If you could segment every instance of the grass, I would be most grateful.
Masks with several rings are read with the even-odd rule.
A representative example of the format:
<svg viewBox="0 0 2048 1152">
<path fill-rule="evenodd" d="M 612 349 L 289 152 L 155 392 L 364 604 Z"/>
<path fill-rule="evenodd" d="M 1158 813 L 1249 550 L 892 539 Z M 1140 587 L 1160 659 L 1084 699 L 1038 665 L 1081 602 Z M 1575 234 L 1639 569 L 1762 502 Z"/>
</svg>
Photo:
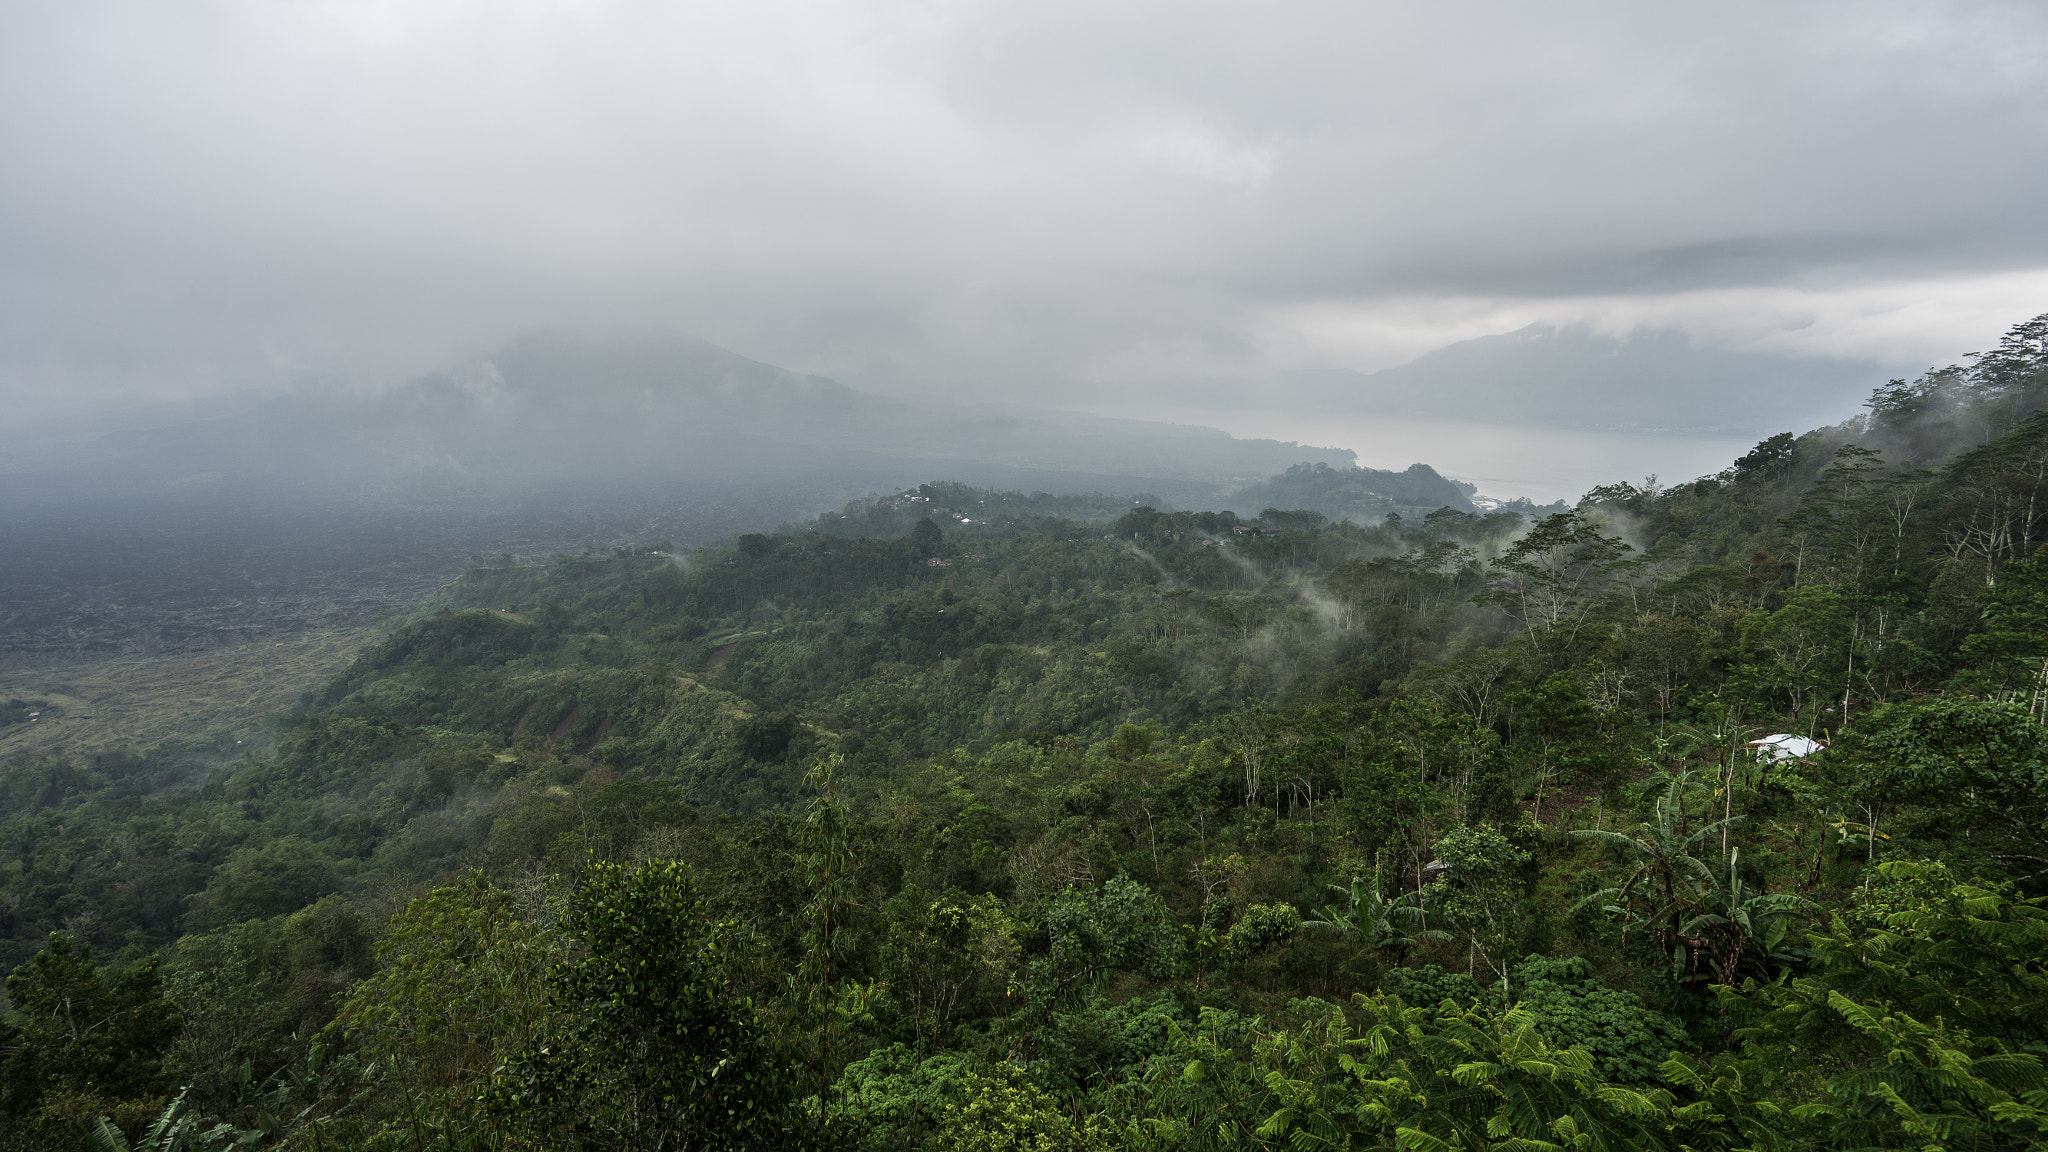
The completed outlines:
<svg viewBox="0 0 2048 1152">
<path fill-rule="evenodd" d="M 50 702 L 57 711 L 37 721 L 0 727 L 0 766 L 30 761 L 55 752 L 143 748 L 168 740 L 215 734 L 250 740 L 263 734 L 268 720 L 296 703 L 300 695 L 341 671 L 365 644 L 381 635 L 381 629 L 366 627 L 277 638 L 193 656 L 109 661 L 77 666 L 0 671 L 0 700 L 17 697 Z"/>
</svg>

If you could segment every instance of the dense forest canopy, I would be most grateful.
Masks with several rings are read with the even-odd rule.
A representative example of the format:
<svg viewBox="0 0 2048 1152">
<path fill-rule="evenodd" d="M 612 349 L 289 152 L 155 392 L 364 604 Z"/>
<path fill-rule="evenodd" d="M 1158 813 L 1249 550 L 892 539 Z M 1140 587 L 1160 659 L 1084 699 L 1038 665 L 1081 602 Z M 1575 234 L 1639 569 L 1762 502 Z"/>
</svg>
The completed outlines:
<svg viewBox="0 0 2048 1152">
<path fill-rule="evenodd" d="M 1768 438 L 1714 477 L 1598 487 L 1572 508 L 1477 510 L 1426 468 L 1367 510 L 1358 470 L 1302 468 L 1270 481 L 1261 512 L 1177 512 L 1150 498 L 1037 497 L 937 483 L 705 549 L 653 545 L 530 562 L 482 559 L 246 751 L 194 741 L 17 767 L 0 778 L 0 967 L 11 971 L 0 1037 L 0 1140 L 10 1147 L 1143 1149 L 2048 1148 L 2048 505 L 2048 316 L 1964 366 L 1884 385 L 1848 424 Z"/>
<path fill-rule="evenodd" d="M 1444 478 L 1426 464 L 1416 464 L 1401 472 L 1364 468 L 1333 467 L 1325 463 L 1297 464 L 1267 482 L 1238 490 L 1230 499 L 1241 506 L 1311 510 L 1333 519 L 1346 519 L 1369 524 L 1389 514 L 1425 514 L 1441 507 L 1473 512 L 1474 485 Z"/>
</svg>

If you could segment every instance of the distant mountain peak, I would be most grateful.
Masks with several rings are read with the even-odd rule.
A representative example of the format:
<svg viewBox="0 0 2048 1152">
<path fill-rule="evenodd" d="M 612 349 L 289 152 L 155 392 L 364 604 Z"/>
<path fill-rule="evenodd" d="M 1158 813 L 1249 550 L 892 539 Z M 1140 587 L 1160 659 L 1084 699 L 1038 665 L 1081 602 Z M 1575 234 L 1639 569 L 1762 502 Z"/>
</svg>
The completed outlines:
<svg viewBox="0 0 2048 1152">
<path fill-rule="evenodd" d="M 939 401 L 912 402 L 863 392 L 822 376 L 791 372 L 691 338 L 605 341 L 543 332 L 379 393 L 310 388 L 257 400 L 241 411 L 97 436 L 42 459 L 36 491 L 156 491 L 190 476 L 214 476 L 221 485 L 262 492 L 305 486 L 327 493 L 459 495 L 652 482 L 757 484 L 840 469 L 856 495 L 872 476 L 972 477 L 1071 490 L 1178 489 L 1183 500 L 1201 500 L 1304 460 L 1349 465 L 1351 450 L 1233 437 L 1211 428 Z"/>
</svg>

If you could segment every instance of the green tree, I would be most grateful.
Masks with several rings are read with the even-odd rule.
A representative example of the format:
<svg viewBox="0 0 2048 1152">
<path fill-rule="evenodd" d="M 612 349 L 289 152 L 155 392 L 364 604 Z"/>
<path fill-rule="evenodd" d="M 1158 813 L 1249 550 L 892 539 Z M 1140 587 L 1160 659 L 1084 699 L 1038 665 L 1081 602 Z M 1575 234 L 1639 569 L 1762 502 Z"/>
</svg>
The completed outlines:
<svg viewBox="0 0 2048 1152">
<path fill-rule="evenodd" d="M 477 871 L 415 900 L 391 921 L 389 933 L 377 944 L 378 972 L 354 986 L 325 1036 L 330 1042 L 345 1038 L 365 1058 L 395 1077 L 407 1102 L 401 1124 L 467 1133 L 483 1122 L 475 1110 L 476 1097 L 502 1064 L 533 1045 L 547 1019 L 546 976 L 560 955 L 561 942 L 515 913 L 510 896 Z M 424 1122 L 414 1102 L 422 1096 L 427 1102 Z"/>
<path fill-rule="evenodd" d="M 798 1144 L 799 1118 L 791 1104 L 789 1078 L 758 1024 L 751 1002 L 728 995 L 724 968 L 728 938 L 741 929 L 735 921 L 712 919 L 684 864 L 663 861 L 632 867 L 597 862 L 588 867 L 565 922 L 579 953 L 557 965 L 549 977 L 549 997 L 555 1020 L 548 1033 L 509 1060 L 494 1089 L 495 1109 L 545 1147 L 571 1149 L 632 1149 L 662 1152 L 701 1148 L 785 1148 Z"/>
<path fill-rule="evenodd" d="M 1254 957 L 1277 946 L 1294 935 L 1303 925 L 1298 911 L 1287 903 L 1256 903 L 1248 906 L 1216 943 L 1215 954 L 1222 968 L 1234 971 L 1240 969 Z"/>
<path fill-rule="evenodd" d="M 1094 981 L 1112 972 L 1134 972 L 1156 980 L 1181 976 L 1186 969 L 1187 933 L 1158 895 L 1135 880 L 1121 876 L 1100 885 L 1066 890 L 1045 903 L 1038 914 L 1047 942 L 1047 951 L 1029 963 L 1030 992 L 1048 1015 L 1054 1007 L 1067 1002 Z"/>
<path fill-rule="evenodd" d="M 2024 698 L 2036 719 L 2048 721 L 2048 564 L 2038 557 L 2025 563 L 2007 563 L 2001 567 L 1997 581 L 1981 589 L 1982 620 L 1977 630 L 1963 640 L 1959 653 L 1976 667 L 1975 674 L 1958 677 L 1958 685 L 1998 699 Z"/>
<path fill-rule="evenodd" d="M 179 1033 L 177 1006 L 163 996 L 155 955 L 116 974 L 104 974 L 93 962 L 91 948 L 77 945 L 66 933 L 52 933 L 44 949 L 5 979 L 6 993 L 16 1012 L 11 1020 L 0 1021 L 0 1136 L 26 1144 L 46 1101 L 59 1097 L 88 1098 L 101 1110 L 117 1102 L 158 1095 L 166 1088 L 161 1060 Z"/>
<path fill-rule="evenodd" d="M 1843 444 L 1795 513 L 1779 522 L 1779 530 L 1791 543 L 1795 562 L 1794 585 L 1821 582 L 1840 584 L 1852 590 L 1862 590 L 1890 540 L 1890 525 L 1881 496 L 1888 488 L 1881 483 L 1883 463 L 1880 453 L 1860 445 Z"/>
<path fill-rule="evenodd" d="M 137 1127 L 142 1134 L 132 1143 L 109 1116 L 99 1115 L 86 1131 L 87 1143 L 96 1152 L 199 1152 L 204 1149 L 228 1150 L 266 1143 L 276 1134 L 278 1125 L 274 1117 L 265 1115 L 259 1127 L 244 1130 L 224 1122 L 206 1126 L 201 1116 L 187 1105 L 188 1091 L 180 1091 L 146 1128 Z"/>
<path fill-rule="evenodd" d="M 942 1051 L 921 1059 L 910 1047 L 899 1043 L 884 1046 L 847 1065 L 826 1102 L 827 1117 L 838 1132 L 850 1137 L 855 1147 L 880 1151 L 923 1146 L 922 1141 L 942 1122 L 948 1105 L 963 1097 L 976 1061 L 957 1051 Z"/>
<path fill-rule="evenodd" d="M 1109 1146 L 1102 1131 L 1085 1121 L 1078 1123 L 1056 1098 L 1032 1083 L 1015 1064 L 1004 1062 L 966 1074 L 958 1099 L 947 1105 L 931 1145 L 943 1152 L 1077 1152 Z"/>
<path fill-rule="evenodd" d="M 285 1066 L 294 1053 L 289 981 L 279 964 L 267 963 L 258 938 L 267 924 L 254 922 L 225 931 L 179 941 L 177 966 L 165 979 L 165 994 L 180 1005 L 181 1032 L 165 1063 L 193 1107 L 216 1114 L 229 1109 L 241 1094 L 244 1072 L 264 1081 Z"/>
<path fill-rule="evenodd" d="M 298 836 L 284 836 L 256 847 L 238 849 L 216 872 L 200 902 L 202 927 L 221 927 L 254 918 L 265 918 L 293 912 L 336 890 L 339 885 L 331 861 L 318 848 Z"/>
<path fill-rule="evenodd" d="M 1734 462 L 1730 470 L 1737 481 L 1764 482 L 1781 478 L 1790 471 L 1796 458 L 1797 438 L 1793 433 L 1786 432 L 1776 434 L 1760 442 L 1748 453 Z"/>
<path fill-rule="evenodd" d="M 1504 996 L 1509 992 L 1509 966 L 1506 956 L 1520 935 L 1515 913 L 1526 885 L 1525 870 L 1532 857 L 1489 822 L 1451 829 L 1436 843 L 1437 858 L 1443 869 L 1434 884 L 1431 906 L 1440 911 L 1467 936 L 1473 956 L 1486 962 L 1500 981 Z"/>
<path fill-rule="evenodd" d="M 1825 1005 L 1887 1055 L 1880 1069 L 1830 1080 L 1826 1099 L 1791 1108 L 1792 1115 L 1822 1128 L 1835 1148 L 2015 1148 L 2035 1152 L 2048 1147 L 2048 1076 L 2037 1053 L 1983 1052 L 1969 1034 L 1937 1020 L 1926 1023 L 1904 1012 L 1883 1014 L 1832 991 Z"/>
<path fill-rule="evenodd" d="M 1546 793 L 1554 780 L 1569 780 L 1582 772 L 1597 769 L 1601 762 L 1600 736 L 1614 725 L 1615 718 L 1604 714 L 1588 700 L 1581 685 L 1566 673 L 1550 675 L 1533 689 L 1508 693 L 1505 703 L 1513 715 L 1516 732 L 1514 750 L 1537 779 L 1532 818 L 1541 820 Z"/>
<path fill-rule="evenodd" d="M 1861 778 L 1866 797 L 1877 802 L 1908 802 L 1939 815 L 1946 824 L 1967 836 L 1982 834 L 1985 849 L 2022 865 L 2031 874 L 2048 868 L 2048 731 L 2022 705 L 1949 698 L 1891 704 L 1870 716 L 1840 754 Z"/>
<path fill-rule="evenodd" d="M 1550 1043 L 1529 1012 L 1499 1014 L 1450 1004 L 1411 1008 L 1395 997 L 1355 995 L 1356 1030 L 1339 1007 L 1317 1001 L 1296 1002 L 1301 1028 L 1259 1036 L 1246 1056 L 1206 1030 L 1173 1031 L 1180 1060 L 1155 1067 L 1132 1096 L 1126 1146 L 1193 1149 L 1202 1152 L 1258 1148 L 1449 1150 L 1482 1149 L 1521 1152 L 1554 1149 L 1658 1150 L 1701 1145 L 1715 1136 L 1711 1128 L 1685 1112 L 1668 1090 L 1631 1088 L 1601 1080 L 1592 1053 Z"/>
<path fill-rule="evenodd" d="M 1968 562 L 1983 585 L 1995 583 L 2001 563 L 2029 560 L 2042 543 L 2044 522 L 2048 520 L 2048 441 L 2048 413 L 2036 412 L 2004 435 L 1966 450 L 1946 468 L 1945 501 L 1935 517 L 1942 549 L 1959 570 Z"/>
<path fill-rule="evenodd" d="M 1617 537 L 1603 536 L 1595 519 L 1583 511 L 1576 510 L 1545 516 L 1493 563 L 1502 576 L 1491 591 L 1475 599 L 1500 605 L 1532 632 L 1550 630 L 1568 645 L 1575 639 L 1593 605 L 1640 565 L 1628 559 L 1634 548 Z"/>
<path fill-rule="evenodd" d="M 1782 971 L 1805 958 L 1805 950 L 1794 945 L 1789 933 L 1796 919 L 1819 911 L 1813 903 L 1792 893 L 1759 891 L 1743 878 L 1738 867 L 1740 849 L 1729 854 L 1725 882 L 1700 890 L 1697 912 L 1678 925 L 1677 939 L 1693 953 L 1693 962 L 1707 964 L 1715 984 L 1733 984 L 1747 968 Z"/>
<path fill-rule="evenodd" d="M 1784 606 L 1772 612 L 1757 611 L 1743 618 L 1740 627 L 1741 644 L 1751 655 L 1731 677 L 1732 684 L 1754 695 L 1770 712 L 1787 705 L 1793 715 L 1814 723 L 1822 707 L 1841 700 L 1846 691 L 1856 622 L 1850 604 L 1836 588 L 1825 585 L 1806 585 L 1796 590 Z"/>
<path fill-rule="evenodd" d="M 789 990 L 802 1024 L 801 1041 L 811 1073 L 810 1090 L 821 1094 L 836 1080 L 842 1060 L 839 1043 L 849 1022 L 848 1001 L 856 1005 L 867 995 L 864 989 L 850 997 L 844 960 L 851 951 L 852 925 L 862 908 L 859 850 L 849 813 L 837 800 L 835 777 L 842 761 L 836 756 L 814 761 L 804 781 L 814 792 L 798 835 L 796 862 L 812 888 L 812 898 L 800 911 L 803 953 Z"/>
<path fill-rule="evenodd" d="M 883 972 L 892 994 L 909 1012 L 918 1054 L 922 1057 L 958 1013 L 980 996 L 1000 989 L 1004 998 L 1009 995 L 1019 952 L 1014 926 L 1001 901 L 991 895 L 971 896 L 952 888 L 935 898 L 913 883 L 889 901 L 884 910 L 890 926 L 884 947 Z"/>
</svg>

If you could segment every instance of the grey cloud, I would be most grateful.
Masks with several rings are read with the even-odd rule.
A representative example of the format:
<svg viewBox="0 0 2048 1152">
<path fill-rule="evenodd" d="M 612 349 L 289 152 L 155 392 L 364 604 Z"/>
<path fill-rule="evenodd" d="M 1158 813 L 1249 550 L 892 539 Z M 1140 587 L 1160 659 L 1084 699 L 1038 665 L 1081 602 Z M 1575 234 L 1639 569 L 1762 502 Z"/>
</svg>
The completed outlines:
<svg viewBox="0 0 2048 1152">
<path fill-rule="evenodd" d="M 997 390 L 1211 358 L 1222 368 L 1365 367 L 1271 345 L 1258 317 L 1305 300 L 1442 296 L 1500 301 L 1799 285 L 1817 292 L 2048 267 L 2048 231 L 2036 204 L 2048 177 L 2048 11 L 2022 3 L 1645 4 L 761 3 L 151 3 L 84 0 L 0 9 L 0 368 L 4 393 L 207 390 L 309 371 L 399 376 L 544 326 L 691 333 L 797 369 Z M 1979 342 L 2043 305 L 2017 299 L 1982 322 Z"/>
</svg>

